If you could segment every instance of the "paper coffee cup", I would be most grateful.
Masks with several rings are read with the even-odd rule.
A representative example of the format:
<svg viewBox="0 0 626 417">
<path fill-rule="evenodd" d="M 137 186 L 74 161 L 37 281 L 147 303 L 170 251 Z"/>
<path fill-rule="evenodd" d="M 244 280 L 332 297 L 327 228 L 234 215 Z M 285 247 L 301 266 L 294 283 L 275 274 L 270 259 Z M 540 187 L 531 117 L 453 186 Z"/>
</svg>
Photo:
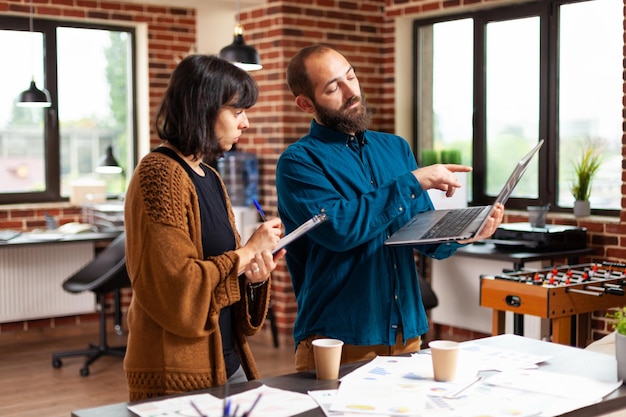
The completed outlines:
<svg viewBox="0 0 626 417">
<path fill-rule="evenodd" d="M 455 378 L 456 374 L 459 345 L 457 342 L 444 340 L 429 341 L 429 348 L 430 346 L 435 381 L 446 382 L 451 381 Z"/>
<path fill-rule="evenodd" d="M 317 379 L 324 380 L 338 380 L 343 342 L 341 340 L 333 339 L 317 339 L 312 342 L 314 350 L 315 363 L 316 369 Z"/>
</svg>

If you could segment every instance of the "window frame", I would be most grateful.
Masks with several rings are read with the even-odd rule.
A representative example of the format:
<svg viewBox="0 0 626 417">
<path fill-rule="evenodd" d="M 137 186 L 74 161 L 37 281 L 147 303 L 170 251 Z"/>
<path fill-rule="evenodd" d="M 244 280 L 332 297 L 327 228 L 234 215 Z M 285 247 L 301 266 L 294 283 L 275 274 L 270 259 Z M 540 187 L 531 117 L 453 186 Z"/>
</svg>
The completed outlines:
<svg viewBox="0 0 626 417">
<path fill-rule="evenodd" d="M 138 146 L 137 141 L 138 133 L 137 118 L 137 74 L 136 67 L 137 35 L 134 27 L 86 22 L 40 19 L 33 17 L 33 31 L 42 33 L 44 38 L 44 70 L 43 74 L 44 86 L 50 94 L 51 100 L 51 107 L 43 108 L 44 118 L 45 186 L 45 190 L 40 192 L 6 193 L 0 194 L 0 204 L 45 203 L 67 202 L 70 198 L 61 196 L 61 168 L 60 153 L 61 141 L 58 114 L 57 34 L 57 28 L 62 27 L 126 32 L 130 35 L 131 55 L 131 93 L 132 103 L 131 114 L 129 118 L 132 122 L 132 136 L 126 146 L 131 154 L 129 160 L 134 167 L 136 163 Z M 5 16 L 0 15 L 0 30 L 30 31 L 30 21 L 29 17 Z"/>
<path fill-rule="evenodd" d="M 566 4 L 582 2 L 589 0 L 550 0 L 504 6 L 415 20 L 413 22 L 413 138 L 413 147 L 417 159 L 421 148 L 419 134 L 421 91 L 419 74 L 420 66 L 419 34 L 420 28 L 442 22 L 471 18 L 474 22 L 474 52 L 473 73 L 474 93 L 473 102 L 474 110 L 472 124 L 472 158 L 473 164 L 471 205 L 493 204 L 495 197 L 486 194 L 487 177 L 486 156 L 486 82 L 485 73 L 486 47 L 485 28 L 488 23 L 525 17 L 536 16 L 540 18 L 540 31 L 539 138 L 545 139 L 545 143 L 538 155 L 538 198 L 521 198 L 511 197 L 506 208 L 525 210 L 527 205 L 550 204 L 552 212 L 572 212 L 572 207 L 558 206 L 559 139 L 558 124 L 558 74 L 559 70 L 558 43 L 559 6 Z M 592 214 L 611 216 L 619 216 L 620 209 L 606 209 L 592 208 Z"/>
</svg>

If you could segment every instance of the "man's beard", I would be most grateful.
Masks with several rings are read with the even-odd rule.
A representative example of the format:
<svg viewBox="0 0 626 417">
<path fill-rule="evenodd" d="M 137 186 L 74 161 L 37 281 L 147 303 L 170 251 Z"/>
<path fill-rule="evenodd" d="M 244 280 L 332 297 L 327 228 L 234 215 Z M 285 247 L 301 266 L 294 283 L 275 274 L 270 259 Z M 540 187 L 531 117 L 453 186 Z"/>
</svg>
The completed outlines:
<svg viewBox="0 0 626 417">
<path fill-rule="evenodd" d="M 345 133 L 355 133 L 365 131 L 371 122 L 371 112 L 367 105 L 365 99 L 361 97 L 355 96 L 350 99 L 338 110 L 328 108 L 319 104 L 313 99 L 313 103 L 320 123 L 323 125 Z M 356 102 L 360 102 L 360 105 L 352 109 L 347 108 Z"/>
</svg>

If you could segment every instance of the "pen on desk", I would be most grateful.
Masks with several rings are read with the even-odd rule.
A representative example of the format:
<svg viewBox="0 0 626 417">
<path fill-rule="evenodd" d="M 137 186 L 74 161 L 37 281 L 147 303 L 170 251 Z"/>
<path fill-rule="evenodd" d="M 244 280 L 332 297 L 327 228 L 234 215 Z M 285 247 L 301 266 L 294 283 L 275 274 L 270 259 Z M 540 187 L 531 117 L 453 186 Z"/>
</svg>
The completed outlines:
<svg viewBox="0 0 626 417">
<path fill-rule="evenodd" d="M 209 417 L 207 416 L 206 416 L 192 400 L 190 403 L 195 410 L 198 414 L 201 417 Z"/>
<path fill-rule="evenodd" d="M 230 410 L 231 405 L 231 401 L 230 398 L 227 398 L 223 401 L 225 401 L 224 410 L 224 414 L 223 412 L 224 417 L 231 417 Z"/>
<path fill-rule="evenodd" d="M 228 380 L 224 386 L 224 390 L 223 411 L 223 417 L 230 417 L 230 401 L 231 401 L 229 397 L 229 383 Z"/>
<path fill-rule="evenodd" d="M 260 215 L 263 222 L 267 221 L 266 220 L 266 217 L 264 212 L 259 203 L 256 199 L 253 199 L 253 202 L 256 208 Z"/>
<path fill-rule="evenodd" d="M 446 395 L 443 397 L 449 399 L 456 398 L 463 392 L 482 379 L 482 376 L 478 376 L 473 379 L 452 393 Z"/>
<path fill-rule="evenodd" d="M 244 417 L 249 417 L 251 414 L 254 408 L 256 407 L 260 400 L 262 395 L 262 393 L 260 393 L 257 397 L 252 405 L 248 411 L 243 414 Z"/>
</svg>

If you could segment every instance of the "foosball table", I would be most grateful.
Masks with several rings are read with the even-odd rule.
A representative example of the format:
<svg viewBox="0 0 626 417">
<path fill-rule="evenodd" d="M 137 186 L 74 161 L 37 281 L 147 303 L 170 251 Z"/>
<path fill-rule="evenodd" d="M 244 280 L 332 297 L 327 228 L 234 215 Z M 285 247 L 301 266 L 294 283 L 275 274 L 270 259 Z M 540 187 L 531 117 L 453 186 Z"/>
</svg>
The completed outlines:
<svg viewBox="0 0 626 417">
<path fill-rule="evenodd" d="M 524 271 L 491 275 L 481 275 L 480 290 L 480 306 L 493 309 L 492 324 L 492 335 L 505 333 L 505 312 L 509 311 L 517 314 L 538 316 L 550 320 L 552 341 L 561 344 L 572 344 L 572 317 L 610 308 L 626 305 L 625 291 L 626 281 L 626 264 L 603 262 L 553 267 L 532 271 Z"/>
</svg>

